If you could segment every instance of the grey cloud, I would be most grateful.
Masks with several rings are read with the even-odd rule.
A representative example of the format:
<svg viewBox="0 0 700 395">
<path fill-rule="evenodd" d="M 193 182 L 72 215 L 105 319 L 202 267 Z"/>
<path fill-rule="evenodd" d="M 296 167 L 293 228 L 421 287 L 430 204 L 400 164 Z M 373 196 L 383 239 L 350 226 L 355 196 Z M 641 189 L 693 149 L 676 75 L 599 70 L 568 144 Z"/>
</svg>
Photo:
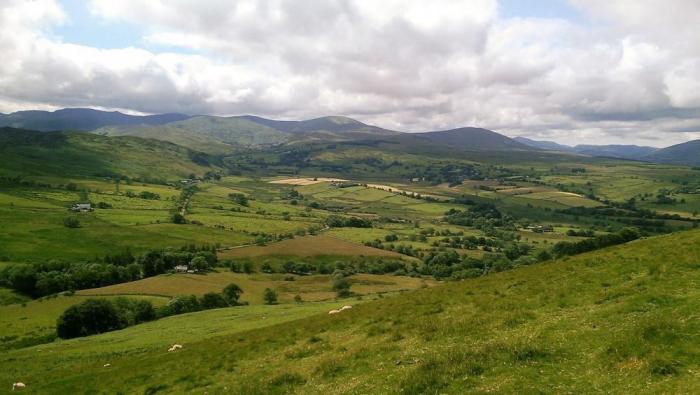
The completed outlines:
<svg viewBox="0 0 700 395">
<path fill-rule="evenodd" d="M 352 116 L 388 128 L 417 131 L 475 125 L 518 135 L 547 136 L 564 143 L 671 141 L 695 137 L 700 110 L 700 53 L 697 27 L 688 15 L 698 15 L 697 2 L 677 0 L 671 13 L 664 2 L 574 0 L 575 5 L 592 20 L 579 24 L 558 19 L 500 19 L 493 1 L 438 1 L 427 6 L 421 1 L 374 2 L 369 0 L 265 1 L 123 1 L 92 0 L 91 7 L 96 16 L 110 21 L 123 20 L 144 26 L 151 42 L 192 48 L 201 55 L 164 54 L 135 49 L 103 50 L 60 43 L 44 29 L 62 20 L 54 0 L 37 0 L 33 10 L 20 0 L 11 0 L 0 5 L 0 50 L 8 60 L 0 64 L 0 112 L 32 106 L 91 106 L 154 113 L 171 111 L 228 115 L 248 113 L 288 119 L 337 114 Z"/>
</svg>

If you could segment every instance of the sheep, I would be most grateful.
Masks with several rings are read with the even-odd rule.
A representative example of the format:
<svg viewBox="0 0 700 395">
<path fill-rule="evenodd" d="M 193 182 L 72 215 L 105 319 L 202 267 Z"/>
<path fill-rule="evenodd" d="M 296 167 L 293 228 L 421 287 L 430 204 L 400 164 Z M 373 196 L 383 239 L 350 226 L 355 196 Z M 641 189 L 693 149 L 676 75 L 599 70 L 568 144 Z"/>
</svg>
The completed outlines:
<svg viewBox="0 0 700 395">
<path fill-rule="evenodd" d="M 341 310 L 331 310 L 327 313 L 330 315 L 337 314 L 341 312 Z"/>
<path fill-rule="evenodd" d="M 109 363 L 107 363 L 102 366 L 106 368 L 108 367 L 111 367 L 111 364 Z"/>
<path fill-rule="evenodd" d="M 347 305 L 343 306 L 340 310 L 342 311 L 350 309 L 352 309 L 352 306 L 350 305 Z"/>
<path fill-rule="evenodd" d="M 24 383 L 20 382 L 15 382 L 17 383 L 13 383 L 12 390 L 13 391 L 18 390 L 22 390 L 26 388 L 26 386 Z"/>
<path fill-rule="evenodd" d="M 177 350 L 182 349 L 182 345 L 178 344 L 174 344 L 173 346 L 168 349 L 168 352 L 176 351 Z"/>
</svg>

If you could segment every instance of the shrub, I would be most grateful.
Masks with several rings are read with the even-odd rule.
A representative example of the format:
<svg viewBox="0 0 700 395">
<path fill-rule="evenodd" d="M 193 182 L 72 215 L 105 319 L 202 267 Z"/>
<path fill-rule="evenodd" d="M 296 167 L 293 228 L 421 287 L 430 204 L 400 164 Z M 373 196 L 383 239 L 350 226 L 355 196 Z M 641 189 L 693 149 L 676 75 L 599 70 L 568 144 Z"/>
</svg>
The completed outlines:
<svg viewBox="0 0 700 395">
<path fill-rule="evenodd" d="M 267 287 L 264 291 L 264 295 L 263 296 L 265 304 L 271 305 L 277 303 L 277 293 L 271 289 Z"/>
<path fill-rule="evenodd" d="M 237 284 L 232 283 L 225 287 L 222 293 L 222 296 L 226 303 L 230 305 L 235 306 L 239 304 L 239 300 L 241 295 L 243 291 Z"/>
<path fill-rule="evenodd" d="M 138 196 L 142 199 L 151 200 L 158 200 L 160 199 L 160 195 L 157 194 L 149 191 L 141 191 Z"/>
<path fill-rule="evenodd" d="M 80 222 L 77 218 L 71 217 L 65 217 L 63 221 L 63 225 L 68 228 L 79 228 L 80 226 Z"/>
<path fill-rule="evenodd" d="M 229 193 L 229 197 L 233 202 L 242 206 L 248 206 L 248 199 L 244 194 L 240 193 L 231 193 L 230 195 Z"/>
<path fill-rule="evenodd" d="M 200 301 L 200 304 L 203 309 L 210 309 L 226 307 L 229 306 L 227 302 L 221 294 L 211 292 L 203 295 Z"/>
<path fill-rule="evenodd" d="M 332 289 L 337 292 L 337 296 L 342 298 L 351 296 L 350 287 L 351 285 L 345 276 L 341 276 L 337 278 L 333 281 Z"/>
<path fill-rule="evenodd" d="M 179 213 L 176 213 L 172 215 L 171 219 L 174 224 L 186 224 L 187 221 L 183 215 Z"/>
</svg>

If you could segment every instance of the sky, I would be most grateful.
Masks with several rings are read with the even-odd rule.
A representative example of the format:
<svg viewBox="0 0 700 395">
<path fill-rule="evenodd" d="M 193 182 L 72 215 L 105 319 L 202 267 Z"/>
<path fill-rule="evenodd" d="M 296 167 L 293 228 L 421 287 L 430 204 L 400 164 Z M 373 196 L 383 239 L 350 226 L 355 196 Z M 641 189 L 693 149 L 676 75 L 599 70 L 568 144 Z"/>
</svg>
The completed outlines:
<svg viewBox="0 0 700 395">
<path fill-rule="evenodd" d="M 191 114 L 232 115 L 251 114 L 278 119 L 305 119 L 328 115 L 343 115 L 389 129 L 416 132 L 470 126 L 484 127 L 511 136 L 522 136 L 568 144 L 635 144 L 661 147 L 700 138 L 700 1 L 692 0 L 351 0 L 1 0 L 0 9 L 0 113 L 31 109 L 53 110 L 68 107 L 87 107 L 141 114 L 176 112 Z"/>
</svg>

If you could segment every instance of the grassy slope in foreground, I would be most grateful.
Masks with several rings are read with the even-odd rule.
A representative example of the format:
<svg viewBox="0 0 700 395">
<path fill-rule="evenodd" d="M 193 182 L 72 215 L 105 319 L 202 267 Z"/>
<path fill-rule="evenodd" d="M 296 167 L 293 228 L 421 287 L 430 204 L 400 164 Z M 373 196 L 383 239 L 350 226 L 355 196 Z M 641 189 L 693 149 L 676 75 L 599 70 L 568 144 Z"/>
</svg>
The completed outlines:
<svg viewBox="0 0 700 395">
<path fill-rule="evenodd" d="M 22 379 L 40 392 L 91 392 L 95 389 L 141 393 L 148 389 L 172 393 L 188 392 L 278 393 L 453 393 L 476 392 L 528 393 L 536 392 L 693 393 L 700 391 L 700 340 L 697 336 L 700 331 L 700 232 L 693 231 L 647 239 L 559 261 L 541 264 L 406 294 L 401 297 L 366 303 L 335 316 L 322 315 L 232 335 L 189 336 L 182 352 L 168 353 L 162 350 L 124 348 L 100 351 L 99 345 L 115 337 L 142 337 L 145 326 L 138 326 L 119 332 L 11 352 L 0 356 L 0 384 Z M 194 316 L 169 318 L 172 331 Z"/>
</svg>

